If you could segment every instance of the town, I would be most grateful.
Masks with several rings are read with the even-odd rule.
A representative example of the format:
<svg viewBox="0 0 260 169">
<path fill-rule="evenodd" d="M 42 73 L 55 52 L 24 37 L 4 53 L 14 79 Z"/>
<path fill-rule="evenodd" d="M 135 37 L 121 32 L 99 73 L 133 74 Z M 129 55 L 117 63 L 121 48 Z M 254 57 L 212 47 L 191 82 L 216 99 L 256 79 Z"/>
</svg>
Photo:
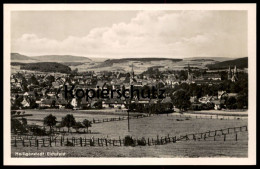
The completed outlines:
<svg viewBox="0 0 260 169">
<path fill-rule="evenodd" d="M 136 75 L 132 65 L 131 73 L 103 71 L 97 72 L 93 71 L 79 72 L 76 70 L 69 73 L 49 72 L 45 72 L 22 70 L 11 74 L 11 110 L 28 109 L 70 109 L 74 110 L 99 109 L 111 109 L 126 110 L 143 113 L 166 113 L 177 111 L 181 112 L 189 110 L 202 110 L 241 109 L 248 109 L 248 78 L 247 69 L 238 69 L 235 64 L 227 69 L 221 69 L 216 71 L 212 71 L 205 69 L 195 69 L 188 64 L 183 70 L 167 70 L 160 71 L 160 69 L 152 67 L 141 73 Z M 134 98 L 118 97 L 118 92 L 114 92 L 113 98 L 98 98 L 94 97 L 88 99 L 79 97 L 73 98 L 69 95 L 65 98 L 64 86 L 68 86 L 68 90 L 73 86 L 77 86 L 73 91 L 74 95 L 77 89 L 86 89 L 91 88 L 96 91 L 105 90 L 129 89 L 131 86 L 135 89 L 143 89 L 142 95 L 150 95 L 149 90 L 144 90 L 154 87 L 165 90 L 164 97 L 160 99 L 155 99 L 151 97 L 143 98 L 137 98 L 136 91 Z"/>
</svg>

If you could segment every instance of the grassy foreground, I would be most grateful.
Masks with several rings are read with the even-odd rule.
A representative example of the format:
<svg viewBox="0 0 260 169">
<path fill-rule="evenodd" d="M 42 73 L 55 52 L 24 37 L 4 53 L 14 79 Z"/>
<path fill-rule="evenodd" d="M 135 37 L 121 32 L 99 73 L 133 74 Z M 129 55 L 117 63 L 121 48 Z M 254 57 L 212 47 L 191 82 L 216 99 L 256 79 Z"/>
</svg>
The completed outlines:
<svg viewBox="0 0 260 169">
<path fill-rule="evenodd" d="M 34 147 L 24 147 L 20 146 L 11 148 L 12 157 L 15 157 L 15 152 L 64 152 L 66 157 L 248 157 L 248 132 L 243 132 L 238 134 L 238 141 L 235 142 L 234 135 L 228 135 L 225 142 L 223 140 L 223 136 L 217 137 L 215 142 L 212 137 L 205 140 L 195 141 L 192 140 L 188 141 L 183 141 L 175 143 L 170 143 L 162 145 L 127 147 L 123 146 L 93 147 L 41 147 L 38 148 Z M 83 137 L 90 138 L 93 136 L 96 138 L 110 138 L 114 139 L 123 138 L 127 135 L 130 135 L 134 138 L 142 138 L 142 137 L 155 139 L 157 136 L 162 137 L 169 135 L 172 136 L 176 136 L 194 133 L 205 132 L 211 130 L 223 129 L 231 127 L 237 127 L 247 125 L 247 120 L 239 120 L 231 119 L 227 120 L 213 119 L 201 119 L 189 118 L 174 116 L 161 115 L 138 119 L 130 119 L 130 133 L 127 129 L 127 120 L 123 121 L 117 121 L 97 124 L 93 124 L 91 130 L 97 134 L 81 134 L 73 133 L 65 137 Z M 100 115 L 93 115 L 90 117 L 98 118 Z"/>
</svg>

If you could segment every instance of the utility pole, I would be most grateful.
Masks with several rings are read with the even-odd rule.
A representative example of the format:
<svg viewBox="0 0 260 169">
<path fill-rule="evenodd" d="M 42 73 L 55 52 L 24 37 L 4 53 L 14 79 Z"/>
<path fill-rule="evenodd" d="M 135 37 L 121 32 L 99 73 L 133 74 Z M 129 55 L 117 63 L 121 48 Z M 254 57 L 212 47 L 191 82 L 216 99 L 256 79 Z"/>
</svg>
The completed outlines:
<svg viewBox="0 0 260 169">
<path fill-rule="evenodd" d="M 129 116 L 129 110 L 127 110 L 128 114 L 128 132 L 130 132 L 130 122 L 129 119 L 130 121 Z"/>
</svg>

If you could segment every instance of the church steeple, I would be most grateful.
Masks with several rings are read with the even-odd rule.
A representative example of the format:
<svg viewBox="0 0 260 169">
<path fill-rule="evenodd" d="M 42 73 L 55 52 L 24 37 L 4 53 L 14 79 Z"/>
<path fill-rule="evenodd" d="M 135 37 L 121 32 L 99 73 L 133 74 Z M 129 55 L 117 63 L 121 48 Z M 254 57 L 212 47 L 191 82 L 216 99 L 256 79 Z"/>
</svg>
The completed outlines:
<svg viewBox="0 0 260 169">
<path fill-rule="evenodd" d="M 130 84 L 132 85 L 134 81 L 134 75 L 133 62 L 131 66 L 132 67 L 130 77 Z"/>
<path fill-rule="evenodd" d="M 231 80 L 232 76 L 232 72 L 230 67 L 229 65 L 228 74 L 228 80 Z"/>
<path fill-rule="evenodd" d="M 190 73 L 190 66 L 188 62 L 188 73 Z"/>
<path fill-rule="evenodd" d="M 134 73 L 133 66 L 133 62 L 132 64 L 132 70 L 131 73 L 133 79 L 134 77 Z"/>
</svg>

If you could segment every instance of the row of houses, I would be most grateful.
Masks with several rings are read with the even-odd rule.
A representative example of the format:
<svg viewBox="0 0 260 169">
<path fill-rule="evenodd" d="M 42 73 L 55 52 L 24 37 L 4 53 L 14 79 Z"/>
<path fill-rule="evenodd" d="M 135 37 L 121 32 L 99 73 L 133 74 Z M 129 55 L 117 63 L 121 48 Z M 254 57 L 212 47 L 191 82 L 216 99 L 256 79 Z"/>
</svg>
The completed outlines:
<svg viewBox="0 0 260 169">
<path fill-rule="evenodd" d="M 222 107 L 220 106 L 225 104 L 225 98 L 228 98 L 233 97 L 237 98 L 238 94 L 239 93 L 228 93 L 225 91 L 218 91 L 218 96 L 207 96 L 209 95 L 200 98 L 192 97 L 190 98 L 190 102 L 191 102 L 194 109 L 200 109 L 200 107 L 204 104 L 210 104 L 214 105 L 214 109 L 216 110 L 220 110 Z"/>
</svg>

